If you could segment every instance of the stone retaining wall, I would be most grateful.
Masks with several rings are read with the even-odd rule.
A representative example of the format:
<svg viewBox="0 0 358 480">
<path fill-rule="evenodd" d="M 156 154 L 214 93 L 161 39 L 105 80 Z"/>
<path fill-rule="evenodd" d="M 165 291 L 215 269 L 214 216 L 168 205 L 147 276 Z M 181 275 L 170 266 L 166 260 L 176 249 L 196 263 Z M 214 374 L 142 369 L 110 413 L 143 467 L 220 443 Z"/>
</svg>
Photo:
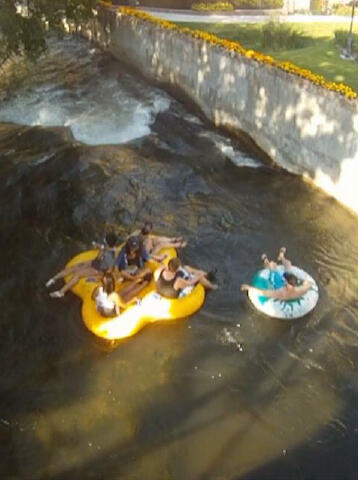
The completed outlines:
<svg viewBox="0 0 358 480">
<path fill-rule="evenodd" d="M 304 79 L 278 69 L 229 52 L 223 48 L 175 31 L 162 28 L 154 23 L 119 13 L 115 9 L 100 8 L 95 28 L 85 34 L 111 50 L 115 57 L 132 65 L 148 78 L 171 85 L 188 96 L 216 126 L 246 132 L 261 149 L 271 157 L 278 165 L 291 172 L 304 176 L 358 214 L 358 103 L 319 87 Z"/>
</svg>

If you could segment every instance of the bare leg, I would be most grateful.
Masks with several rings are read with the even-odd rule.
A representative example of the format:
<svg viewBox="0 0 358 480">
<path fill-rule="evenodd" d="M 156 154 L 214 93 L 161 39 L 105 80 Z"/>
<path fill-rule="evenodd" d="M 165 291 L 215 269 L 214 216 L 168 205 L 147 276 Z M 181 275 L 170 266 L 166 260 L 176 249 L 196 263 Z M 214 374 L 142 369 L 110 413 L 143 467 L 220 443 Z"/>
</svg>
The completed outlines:
<svg viewBox="0 0 358 480">
<path fill-rule="evenodd" d="M 70 281 L 65 284 L 60 290 L 53 292 L 49 293 L 51 297 L 58 298 L 63 297 L 66 292 L 70 289 L 82 278 L 91 276 L 95 277 L 99 277 L 103 275 L 103 274 L 92 267 L 87 267 L 73 273 L 73 276 Z"/>
<path fill-rule="evenodd" d="M 144 282 L 142 281 L 148 280 L 148 284 L 151 281 L 152 277 L 152 273 L 150 269 L 148 268 L 143 268 L 136 274 L 134 280 L 133 280 L 127 285 L 120 290 L 119 289 L 118 293 L 122 298 L 127 296 L 129 291 L 130 292 L 131 292 L 135 285 L 142 283 Z M 151 276 L 145 279 L 143 278 L 147 275 Z"/>
<path fill-rule="evenodd" d="M 129 285 L 120 291 L 118 293 L 122 301 L 122 305 L 128 303 L 150 283 L 150 280 L 138 279 L 133 282 Z"/>
<path fill-rule="evenodd" d="M 140 283 L 141 283 L 141 279 L 137 279 L 133 281 L 132 281 L 127 285 L 123 288 L 121 289 L 117 292 L 121 299 L 124 300 L 130 293 L 134 287 L 135 286 Z M 124 303 L 126 303 L 125 301 Z"/>
<path fill-rule="evenodd" d="M 187 244 L 187 242 L 185 241 L 168 242 L 170 241 L 166 242 L 158 242 L 158 243 L 153 249 L 151 253 L 153 255 L 155 255 L 159 253 L 161 249 L 166 248 L 184 248 Z"/>
<path fill-rule="evenodd" d="M 205 288 L 210 289 L 214 289 L 214 290 L 218 288 L 218 286 L 209 281 L 207 277 L 207 272 L 206 272 L 202 270 L 196 269 L 190 266 L 184 266 L 185 270 L 189 273 L 195 276 L 196 274 L 199 278 L 199 283 L 201 283 Z"/>
<path fill-rule="evenodd" d="M 75 273 L 85 268 L 90 267 L 91 263 L 91 261 L 87 261 L 89 262 L 82 262 L 66 268 L 58 273 L 53 277 L 46 283 L 46 287 L 48 287 L 52 285 L 55 281 L 59 279 Z"/>
<path fill-rule="evenodd" d="M 199 284 L 200 282 L 205 288 L 210 289 L 216 290 L 218 287 L 218 285 L 212 283 L 207 279 L 205 275 L 202 275 L 199 280 Z"/>
<path fill-rule="evenodd" d="M 290 270 L 292 266 L 292 262 L 288 259 L 285 257 L 286 249 L 285 247 L 282 247 L 279 252 L 278 260 L 281 261 L 281 262 L 285 269 L 285 271 L 289 271 Z"/>
</svg>

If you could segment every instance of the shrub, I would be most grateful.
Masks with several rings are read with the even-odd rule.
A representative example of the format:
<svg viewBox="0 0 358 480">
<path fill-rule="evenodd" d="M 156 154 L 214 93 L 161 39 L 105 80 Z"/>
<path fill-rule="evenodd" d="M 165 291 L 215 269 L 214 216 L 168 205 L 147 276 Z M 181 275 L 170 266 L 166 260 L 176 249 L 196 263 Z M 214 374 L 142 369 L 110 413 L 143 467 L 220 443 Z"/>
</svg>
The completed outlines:
<svg viewBox="0 0 358 480">
<path fill-rule="evenodd" d="M 234 5 L 236 9 L 278 9 L 283 7 L 283 0 L 233 0 Z"/>
<path fill-rule="evenodd" d="M 191 6 L 192 9 L 198 11 L 230 11 L 234 9 L 233 4 L 227 1 L 218 1 L 216 2 L 194 2 Z"/>
<path fill-rule="evenodd" d="M 353 89 L 346 85 L 326 80 L 323 76 L 314 73 L 307 69 L 299 67 L 288 61 L 278 61 L 270 56 L 250 49 L 246 49 L 237 42 L 229 41 L 206 32 L 198 30 L 192 30 L 189 28 L 183 28 L 179 27 L 173 23 L 157 18 L 139 10 L 122 6 L 117 10 L 122 14 L 139 19 L 142 21 L 149 22 L 161 28 L 170 31 L 175 31 L 183 35 L 187 35 L 193 38 L 202 40 L 213 46 L 218 46 L 227 50 L 231 55 L 249 58 L 264 65 L 269 65 L 273 67 L 296 76 L 304 78 L 316 85 L 328 90 L 344 96 L 348 99 L 353 100 L 357 99 L 358 95 Z"/>
<path fill-rule="evenodd" d="M 349 7 L 349 5 L 345 5 L 335 4 L 332 8 L 332 13 L 336 15 L 347 16 L 351 16 L 352 12 L 352 3 Z M 358 6 L 357 2 L 356 1 L 356 6 Z"/>
<path fill-rule="evenodd" d="M 279 9 L 283 7 L 283 0 L 262 0 L 262 8 L 265 9 Z"/>
<path fill-rule="evenodd" d="M 297 30 L 291 25 L 287 23 L 282 23 L 272 20 L 271 20 L 262 26 L 262 48 L 271 48 L 275 50 L 286 49 L 293 49 L 305 47 L 309 40 L 303 33 Z"/>
</svg>

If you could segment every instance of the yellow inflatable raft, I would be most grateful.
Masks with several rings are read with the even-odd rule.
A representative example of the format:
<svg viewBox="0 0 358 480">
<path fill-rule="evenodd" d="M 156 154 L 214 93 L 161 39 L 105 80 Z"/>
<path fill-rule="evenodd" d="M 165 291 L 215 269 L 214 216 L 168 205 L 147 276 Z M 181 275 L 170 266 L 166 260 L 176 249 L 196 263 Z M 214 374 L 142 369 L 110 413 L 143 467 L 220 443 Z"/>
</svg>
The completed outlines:
<svg viewBox="0 0 358 480">
<path fill-rule="evenodd" d="M 91 278 L 83 278 L 72 288 L 72 292 L 82 299 L 82 318 L 86 326 L 91 332 L 100 337 L 111 340 L 128 338 L 135 334 L 147 324 L 157 322 L 164 322 L 188 317 L 200 309 L 204 302 L 205 296 L 205 288 L 200 284 L 196 285 L 191 292 L 181 298 L 173 299 L 164 298 L 156 292 L 154 280 L 137 295 L 141 300 L 140 304 L 132 305 L 122 311 L 120 315 L 116 317 L 107 318 L 98 313 L 95 303 L 91 297 L 93 290 L 100 284 L 99 279 Z M 82 262 L 88 261 L 93 259 L 98 255 L 98 250 L 88 250 L 74 257 L 67 265 L 67 267 Z M 159 254 L 167 254 L 166 263 L 172 258 L 176 256 L 176 249 L 163 249 Z M 150 261 L 145 265 L 153 271 L 158 267 L 158 263 Z M 127 283 L 121 283 L 120 288 L 124 287 Z M 72 277 L 68 276 L 65 280 L 66 282 Z"/>
</svg>

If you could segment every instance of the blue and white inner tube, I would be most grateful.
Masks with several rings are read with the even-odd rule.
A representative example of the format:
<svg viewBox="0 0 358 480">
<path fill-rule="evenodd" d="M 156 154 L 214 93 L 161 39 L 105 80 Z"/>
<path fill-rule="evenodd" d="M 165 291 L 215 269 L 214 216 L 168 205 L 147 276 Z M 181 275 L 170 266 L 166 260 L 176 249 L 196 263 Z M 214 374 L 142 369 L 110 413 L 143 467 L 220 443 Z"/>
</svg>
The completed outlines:
<svg viewBox="0 0 358 480">
<path fill-rule="evenodd" d="M 249 299 L 258 310 L 271 317 L 290 320 L 302 317 L 312 311 L 318 302 L 319 294 L 318 287 L 314 279 L 307 272 L 292 265 L 288 272 L 295 275 L 301 281 L 307 280 L 313 283 L 311 289 L 302 296 L 298 298 L 289 300 L 283 300 L 266 297 L 259 294 L 253 291 L 248 292 Z M 273 271 L 268 269 L 264 269 L 257 271 L 251 284 L 256 287 L 265 290 L 271 290 L 281 288 L 286 284 L 283 275 L 285 271 L 284 267 L 280 265 L 277 269 Z"/>
</svg>

